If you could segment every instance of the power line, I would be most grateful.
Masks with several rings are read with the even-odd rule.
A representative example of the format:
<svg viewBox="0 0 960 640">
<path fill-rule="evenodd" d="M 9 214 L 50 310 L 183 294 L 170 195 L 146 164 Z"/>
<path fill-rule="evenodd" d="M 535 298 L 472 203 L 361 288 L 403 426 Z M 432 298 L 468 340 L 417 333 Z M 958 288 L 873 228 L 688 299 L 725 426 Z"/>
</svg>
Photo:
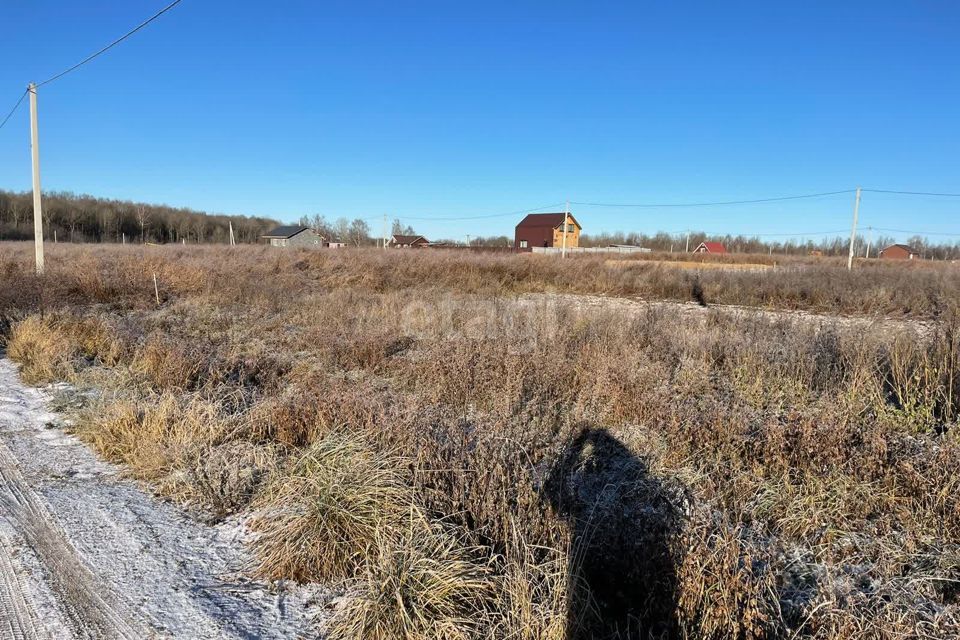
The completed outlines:
<svg viewBox="0 0 960 640">
<path fill-rule="evenodd" d="M 3 120 L 0 124 L 0 130 L 7 123 L 19 107 L 28 93 L 28 90 L 25 90 L 20 96 L 16 103 Z"/>
<path fill-rule="evenodd" d="M 60 78 L 84 65 L 109 50 L 145 27 L 165 13 L 179 4 L 183 0 L 174 0 L 155 14 L 106 46 L 76 64 L 41 82 L 37 83 L 36 87 L 41 87 Z"/>
<path fill-rule="evenodd" d="M 720 232 L 692 229 L 684 229 L 684 230 L 665 232 L 656 232 L 670 235 L 699 234 L 718 237 L 727 236 L 742 236 L 747 238 L 764 237 L 794 237 L 817 236 L 836 234 L 843 234 L 847 233 L 847 229 L 828 231 L 804 232 L 763 233 L 741 232 Z"/>
<path fill-rule="evenodd" d="M 656 208 L 679 207 L 702 207 L 747 204 L 765 203 L 769 202 L 804 199 L 844 194 L 855 193 L 854 189 L 808 194 L 735 201 L 699 202 L 691 203 L 624 203 L 570 202 L 574 204 L 584 206 L 618 207 L 629 208 Z"/>
<path fill-rule="evenodd" d="M 908 230 L 888 228 L 872 227 L 873 230 L 880 231 L 920 235 L 956 237 L 960 237 L 960 233 L 938 232 L 933 232 L 914 230 Z"/>
<path fill-rule="evenodd" d="M 911 195 L 942 197 L 960 197 L 960 193 L 942 193 L 928 192 L 906 191 L 893 190 L 871 189 L 864 188 L 862 191 L 866 192 L 890 194 Z"/>
<path fill-rule="evenodd" d="M 399 219 L 404 220 L 431 221 L 456 221 L 485 219 L 514 216 L 522 214 L 531 213 L 546 209 L 558 207 L 564 204 L 560 203 L 546 205 L 535 208 L 522 210 L 499 214 L 482 215 L 478 216 L 450 217 L 427 217 L 405 216 L 399 216 Z"/>
</svg>

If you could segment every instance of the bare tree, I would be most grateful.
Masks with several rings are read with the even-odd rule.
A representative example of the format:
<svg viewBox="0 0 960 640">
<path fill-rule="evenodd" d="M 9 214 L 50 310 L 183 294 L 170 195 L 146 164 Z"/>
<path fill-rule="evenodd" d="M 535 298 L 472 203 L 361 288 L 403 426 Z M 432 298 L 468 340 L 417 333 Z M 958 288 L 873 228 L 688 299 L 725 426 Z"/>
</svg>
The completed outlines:
<svg viewBox="0 0 960 640">
<path fill-rule="evenodd" d="M 136 205 L 136 217 L 140 228 L 141 236 L 141 243 L 146 243 L 146 230 L 150 220 L 150 211 L 143 205 Z"/>
<path fill-rule="evenodd" d="M 347 242 L 350 237 L 350 221 L 346 218 L 342 217 L 337 219 L 334 225 L 334 230 L 337 240 L 341 242 Z"/>
<path fill-rule="evenodd" d="M 355 219 L 350 223 L 349 230 L 349 237 L 356 247 L 359 247 L 369 242 L 369 225 L 361 219 Z"/>
</svg>

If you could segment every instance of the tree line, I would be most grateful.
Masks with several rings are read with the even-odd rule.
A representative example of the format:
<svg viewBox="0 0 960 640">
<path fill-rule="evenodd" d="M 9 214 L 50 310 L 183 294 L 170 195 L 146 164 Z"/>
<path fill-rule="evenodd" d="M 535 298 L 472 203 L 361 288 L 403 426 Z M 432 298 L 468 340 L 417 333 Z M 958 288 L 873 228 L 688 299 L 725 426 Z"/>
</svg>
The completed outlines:
<svg viewBox="0 0 960 640">
<path fill-rule="evenodd" d="M 260 217 L 212 214 L 191 209 L 101 198 L 64 192 L 44 193 L 42 214 L 45 240 L 64 242 L 86 242 L 225 243 L 229 241 L 229 227 L 232 222 L 236 243 L 256 243 L 262 235 L 278 224 L 276 220 Z M 0 190 L 0 240 L 26 240 L 34 237 L 32 192 L 12 192 Z"/>
<path fill-rule="evenodd" d="M 663 232 L 651 235 L 639 233 L 609 233 L 581 235 L 580 246 L 607 246 L 611 244 L 624 244 L 646 247 L 656 251 L 670 251 L 679 252 L 692 251 L 702 242 L 711 241 L 722 242 L 728 251 L 736 253 L 763 253 L 785 255 L 802 255 L 847 256 L 849 252 L 849 236 L 822 237 L 816 240 L 808 238 L 767 239 L 759 236 L 735 235 L 728 234 L 721 236 L 709 235 L 701 231 L 690 231 L 688 243 L 686 234 L 668 234 Z M 922 258 L 939 260 L 960 258 L 960 241 L 936 243 L 918 234 L 902 242 L 917 251 Z M 869 247 L 870 257 L 876 257 L 881 249 L 897 242 L 896 238 L 862 229 L 858 233 L 854 243 L 854 254 L 859 257 L 865 257 Z"/>
<path fill-rule="evenodd" d="M 225 243 L 229 241 L 229 227 L 232 222 L 236 242 L 257 244 L 261 236 L 280 223 L 270 218 L 235 215 L 211 214 L 193 209 L 101 198 L 64 192 L 44 193 L 43 220 L 45 239 L 65 242 L 88 242 Z M 784 255 L 806 255 L 817 253 L 827 256 L 846 256 L 849 250 L 849 237 L 824 237 L 818 240 L 804 239 L 769 240 L 756 236 L 735 235 L 711 236 L 699 231 L 689 233 L 689 251 L 705 241 L 721 241 L 729 251 L 737 253 L 770 253 Z M 329 220 L 322 214 L 300 217 L 300 225 L 308 226 L 327 239 L 359 247 L 377 245 L 382 232 L 359 218 L 351 220 L 345 217 Z M 28 240 L 34 238 L 32 192 L 0 191 L 0 240 Z M 618 232 L 580 235 L 580 246 L 593 247 L 620 244 L 639 246 L 658 251 L 684 252 L 688 250 L 687 234 Z M 938 243 L 917 234 L 904 242 L 926 259 L 960 259 L 960 241 Z M 876 256 L 880 249 L 896 242 L 893 237 L 862 231 L 855 241 L 855 255 L 865 256 L 869 244 L 870 256 Z M 469 237 L 469 245 L 479 247 L 513 247 L 513 238 L 505 235 Z M 413 227 L 394 219 L 388 232 L 393 235 L 417 235 Z M 463 240 L 434 238 L 436 244 L 463 245 Z"/>
<path fill-rule="evenodd" d="M 817 240 L 809 239 L 768 240 L 758 236 L 734 235 L 713 236 L 701 231 L 691 231 L 688 242 L 686 234 L 618 232 L 613 233 L 581 234 L 579 242 L 580 247 L 602 247 L 618 244 L 648 248 L 654 251 L 673 252 L 693 251 L 701 242 L 714 241 L 723 243 L 728 251 L 736 253 L 758 253 L 799 256 L 803 255 L 846 256 L 849 252 L 849 237 L 824 237 Z M 912 247 L 923 259 L 960 259 L 960 241 L 936 243 L 922 236 L 916 235 L 901 243 Z M 858 235 L 854 244 L 855 256 L 866 257 L 869 244 L 870 257 L 876 257 L 880 249 L 898 242 L 894 237 L 880 234 L 872 234 L 867 230 L 862 230 Z M 471 238 L 470 245 L 480 247 L 513 247 L 513 239 L 506 235 Z M 452 244 L 465 244 L 461 242 L 448 241 Z"/>
<path fill-rule="evenodd" d="M 300 226 L 307 226 L 327 240 L 342 242 L 358 247 L 377 245 L 381 241 L 382 229 L 372 229 L 367 221 L 359 218 L 352 220 L 342 216 L 330 222 L 323 214 L 317 214 L 310 216 L 301 216 L 299 222 Z M 398 219 L 394 219 L 389 230 L 389 235 L 417 235 L 413 227 L 409 224 L 405 225 Z"/>
</svg>

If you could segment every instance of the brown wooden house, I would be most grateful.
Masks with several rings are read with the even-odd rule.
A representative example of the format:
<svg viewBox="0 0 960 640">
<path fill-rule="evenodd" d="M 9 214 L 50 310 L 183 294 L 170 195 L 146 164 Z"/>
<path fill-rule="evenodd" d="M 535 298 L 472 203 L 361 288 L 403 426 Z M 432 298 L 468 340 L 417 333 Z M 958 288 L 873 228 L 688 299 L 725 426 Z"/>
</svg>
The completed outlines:
<svg viewBox="0 0 960 640">
<path fill-rule="evenodd" d="M 882 259 L 911 260 L 919 257 L 919 253 L 909 246 L 902 244 L 893 244 L 881 250 L 879 256 Z"/>
<path fill-rule="evenodd" d="M 531 250 L 535 247 L 559 247 L 564 246 L 564 233 L 566 233 L 565 247 L 570 248 L 575 248 L 579 246 L 579 239 L 582 228 L 572 214 L 561 213 L 543 213 L 529 214 L 516 226 L 514 248 Z"/>
<path fill-rule="evenodd" d="M 418 248 L 426 246 L 430 244 L 428 240 L 422 236 L 418 235 L 400 235 L 396 234 L 391 237 L 391 246 L 398 248 Z"/>
</svg>

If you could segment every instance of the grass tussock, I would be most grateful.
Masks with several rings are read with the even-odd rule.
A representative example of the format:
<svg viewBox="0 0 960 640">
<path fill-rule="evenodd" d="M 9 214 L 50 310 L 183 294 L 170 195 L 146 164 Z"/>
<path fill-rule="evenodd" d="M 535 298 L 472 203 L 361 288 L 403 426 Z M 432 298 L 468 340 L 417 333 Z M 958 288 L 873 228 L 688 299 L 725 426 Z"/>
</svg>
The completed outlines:
<svg viewBox="0 0 960 640">
<path fill-rule="evenodd" d="M 330 637 L 346 640 L 425 640 L 429 639 L 466 640 L 480 636 L 488 614 L 487 607 L 495 593 L 494 582 L 489 568 L 478 562 L 459 538 L 443 527 L 422 521 L 417 515 L 410 515 L 407 530 L 380 539 L 370 550 L 371 558 L 367 561 L 356 592 L 336 615 L 330 629 Z"/>
<path fill-rule="evenodd" d="M 111 328 L 97 318 L 74 318 L 70 316 L 43 316 L 33 315 L 13 324 L 7 342 L 7 355 L 21 364 L 21 375 L 28 384 L 42 384 L 64 380 L 73 380 L 78 369 L 88 364 L 114 365 L 121 359 L 124 347 L 121 341 L 115 337 Z"/>
<path fill-rule="evenodd" d="M 373 553 L 381 537 L 390 537 L 410 507 L 410 495 L 394 460 L 371 450 L 358 442 L 337 434 L 331 434 L 317 441 L 268 487 L 258 504 L 259 512 L 252 526 L 260 535 L 257 545 L 257 574 L 273 579 L 287 578 L 305 582 L 345 578 L 353 575 L 363 565 L 368 554 Z"/>
<path fill-rule="evenodd" d="M 76 428 L 100 453 L 175 499 L 200 505 L 214 517 L 251 512 L 257 575 L 271 579 L 322 580 L 344 585 L 346 596 L 327 632 L 334 637 L 466 638 L 544 640 L 663 638 L 950 638 L 960 635 L 960 423 L 960 278 L 951 265 L 866 265 L 852 273 L 828 261 L 791 263 L 761 272 L 714 269 L 692 274 L 640 259 L 613 267 L 588 257 L 559 261 L 536 257 L 445 252 L 333 252 L 157 248 L 57 249 L 50 252 L 50 279 L 27 279 L 17 250 L 0 259 L 0 317 L 9 318 L 8 352 L 31 383 L 66 380 L 100 389 L 101 399 L 82 413 Z M 704 302 L 708 310 L 689 305 L 633 307 L 569 297 L 573 293 Z M 858 317 L 730 312 L 717 303 L 850 314 Z M 153 300 L 152 273 L 158 274 L 163 304 Z"/>
</svg>

